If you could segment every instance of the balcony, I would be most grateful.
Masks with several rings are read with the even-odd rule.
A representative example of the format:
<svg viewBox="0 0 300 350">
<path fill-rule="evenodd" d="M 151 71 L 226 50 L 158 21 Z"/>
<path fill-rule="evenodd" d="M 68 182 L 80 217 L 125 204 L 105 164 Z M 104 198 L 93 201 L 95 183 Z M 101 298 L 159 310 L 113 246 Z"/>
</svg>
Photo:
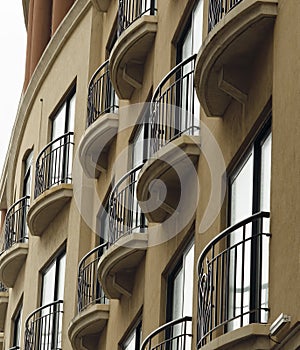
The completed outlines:
<svg viewBox="0 0 300 350">
<path fill-rule="evenodd" d="M 25 324 L 25 350 L 40 350 L 41 348 L 47 350 L 62 350 L 62 328 L 63 306 L 63 301 L 57 301 L 50 304 L 41 307 L 36 310 L 27 317 Z"/>
<path fill-rule="evenodd" d="M 270 237 L 269 228 L 269 221 L 270 213 L 260 212 L 228 228 L 213 239 L 202 252 L 198 261 L 198 291 L 197 348 L 220 349 L 230 348 L 230 342 L 240 341 L 244 348 L 250 348 L 251 341 L 259 336 L 263 337 L 265 330 L 264 324 L 268 322 L 268 297 L 269 241 Z M 265 340 L 268 340 L 269 329 L 265 335 Z"/>
<path fill-rule="evenodd" d="M 91 251 L 83 257 L 79 264 L 78 281 L 78 314 L 72 321 L 69 327 L 68 333 L 73 349 L 77 349 L 79 350 L 92 339 L 97 343 L 99 335 L 107 323 L 109 315 L 109 309 L 108 300 L 105 295 L 101 286 L 97 279 L 97 265 L 103 253 L 107 246 L 107 242 L 91 250 Z M 95 343 L 93 347 L 97 347 Z"/>
<path fill-rule="evenodd" d="M 136 189 L 137 177 L 142 165 L 140 165 L 123 176 L 115 186 L 111 193 L 109 200 L 109 217 L 110 235 L 109 246 L 107 250 L 100 259 L 98 266 L 98 278 L 106 295 L 111 299 L 118 299 L 123 295 L 130 296 L 133 288 L 134 282 L 135 272 L 144 256 L 147 248 L 148 236 L 146 233 L 147 226 L 144 214 L 142 212 L 136 197 Z"/>
<path fill-rule="evenodd" d="M 141 350 L 171 349 L 182 350 L 191 349 L 192 333 L 192 317 L 187 316 L 182 318 L 172 321 L 160 327 L 151 333 L 143 342 L 141 346 Z"/>
<path fill-rule="evenodd" d="M 89 84 L 88 93 L 87 129 L 83 136 L 79 145 L 79 160 L 86 175 L 90 178 L 98 178 L 101 173 L 106 171 L 108 162 L 107 158 L 109 147 L 112 141 L 117 134 L 119 122 L 117 113 L 118 109 L 118 100 L 110 79 L 109 65 L 109 61 L 106 61 L 98 68 L 92 77 Z"/>
<path fill-rule="evenodd" d="M 255 54 L 260 51 L 266 37 L 272 32 L 275 19 L 277 15 L 277 0 L 209 0 L 209 32 L 201 47 L 197 58 L 195 70 L 195 85 L 200 102 L 207 116 L 223 116 L 228 107 L 233 99 L 244 105 L 246 104 L 252 77 L 252 71 L 255 60 Z"/>
<path fill-rule="evenodd" d="M 150 222 L 156 222 L 161 223 L 168 219 L 175 211 L 180 200 L 181 179 L 183 179 L 197 163 L 200 152 L 200 130 L 199 111 L 200 107 L 195 94 L 194 85 L 194 67 L 196 55 L 194 55 L 175 66 L 162 81 L 157 88 L 153 96 L 151 103 L 150 130 L 151 128 L 150 147 L 150 158 L 145 164 L 140 173 L 137 189 L 137 196 L 143 211 Z M 166 186 L 166 195 L 164 199 L 160 198 L 161 191 L 158 189 L 151 200 L 150 193 L 156 192 L 151 186 L 155 180 L 161 180 Z"/>
<path fill-rule="evenodd" d="M 41 151 L 37 159 L 36 165 L 35 184 L 35 199 L 32 204 L 28 213 L 28 224 L 30 231 L 33 236 L 41 236 L 44 231 L 63 208 L 70 200 L 72 196 L 72 177 L 71 173 L 72 169 L 74 138 L 74 132 L 68 132 L 50 143 Z"/>
<path fill-rule="evenodd" d="M 5 220 L 4 243 L 2 252 L 0 256 L 0 279 L 6 287 L 11 288 L 13 287 L 20 271 L 24 264 L 27 256 L 28 248 L 28 230 L 26 222 L 26 219 L 29 206 L 29 196 L 25 196 L 12 205 L 7 213 Z"/>
<path fill-rule="evenodd" d="M 150 51 L 156 35 L 157 27 L 157 12 L 155 0 L 119 0 L 119 9 L 118 18 L 119 30 L 118 28 L 119 38 L 115 44 L 110 56 L 110 66 L 112 82 L 118 96 L 122 99 L 130 99 L 135 89 L 140 89 L 142 85 L 143 81 L 144 66 L 147 56 Z"/>
<path fill-rule="evenodd" d="M 6 313 L 8 302 L 9 296 L 7 288 L 0 282 L 0 331 L 3 330 L 4 330 L 4 326 L 6 317 Z"/>
</svg>

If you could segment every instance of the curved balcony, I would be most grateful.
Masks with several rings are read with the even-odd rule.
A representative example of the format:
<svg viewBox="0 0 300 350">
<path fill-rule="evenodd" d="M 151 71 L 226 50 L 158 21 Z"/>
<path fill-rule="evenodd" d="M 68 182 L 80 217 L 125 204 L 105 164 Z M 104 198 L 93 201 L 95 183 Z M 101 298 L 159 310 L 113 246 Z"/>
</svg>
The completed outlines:
<svg viewBox="0 0 300 350">
<path fill-rule="evenodd" d="M 141 350 L 150 350 L 167 349 L 171 349 L 182 350 L 191 349 L 192 331 L 192 317 L 186 316 L 185 317 L 171 321 L 160 327 L 151 333 L 143 342 L 141 346 Z"/>
<path fill-rule="evenodd" d="M 154 93 L 151 103 L 150 130 L 151 128 L 150 147 L 151 157 L 145 164 L 140 174 L 137 191 L 137 195 L 147 219 L 152 222 L 163 222 L 174 213 L 178 205 L 180 198 L 180 179 L 184 177 L 191 167 L 197 163 L 200 152 L 200 130 L 199 111 L 200 107 L 195 95 L 194 84 L 194 67 L 196 56 L 195 54 L 173 68 L 161 82 Z M 157 207 L 150 198 L 150 192 L 151 184 L 155 180 L 160 180 L 166 185 L 167 191 L 165 199 L 153 198 L 156 203 L 163 202 Z"/>
<path fill-rule="evenodd" d="M 113 85 L 118 95 L 122 99 L 130 99 L 131 96 L 135 89 L 141 88 L 143 80 L 144 65 L 148 54 L 154 41 L 157 29 L 157 12 L 155 0 L 119 0 L 119 7 L 118 18 L 119 30 L 118 28 L 119 38 L 115 44 L 110 56 L 110 68 Z"/>
<path fill-rule="evenodd" d="M 209 0 L 209 32 L 201 47 L 197 58 L 195 70 L 195 86 L 201 104 L 207 116 L 223 116 L 226 110 L 233 99 L 244 105 L 247 102 L 249 87 L 251 83 L 254 61 L 253 56 L 260 51 L 266 37 L 271 33 L 277 13 L 277 0 Z"/>
<path fill-rule="evenodd" d="M 38 156 L 36 164 L 35 185 L 35 199 L 30 208 L 28 215 L 28 224 L 31 234 L 35 236 L 41 236 L 44 231 L 49 225 L 58 213 L 59 213 L 72 197 L 72 169 L 74 138 L 74 132 L 69 132 L 51 142 L 42 150 Z"/>
<path fill-rule="evenodd" d="M 9 288 L 13 287 L 20 271 L 24 264 L 27 257 L 28 247 L 28 230 L 26 221 L 29 205 L 30 196 L 24 196 L 10 207 L 6 215 L 5 222 L 4 241 L 3 250 L 0 256 L 0 280 Z"/>
<path fill-rule="evenodd" d="M 0 331 L 3 330 L 4 330 L 4 326 L 6 317 L 6 313 L 8 302 L 9 296 L 7 288 L 0 282 Z"/>
<path fill-rule="evenodd" d="M 69 327 L 68 335 L 74 349 L 80 350 L 90 336 L 93 336 L 94 341 L 98 337 L 106 324 L 109 316 L 109 309 L 108 300 L 105 295 L 101 286 L 97 279 L 97 266 L 100 259 L 108 244 L 104 243 L 90 251 L 90 252 L 83 257 L 79 264 L 78 279 L 78 314 L 72 321 Z"/>
<path fill-rule="evenodd" d="M 212 343 L 210 348 L 217 348 L 222 342 L 221 338 L 226 339 L 227 333 L 245 327 L 245 332 L 241 331 L 237 333 L 245 342 L 245 348 L 250 348 L 251 341 L 257 335 L 255 331 L 246 335 L 248 327 L 252 324 L 263 324 L 268 322 L 268 280 L 269 258 L 269 222 L 270 212 L 260 212 L 228 228 L 213 239 L 202 252 L 198 261 L 198 309 L 197 328 L 198 334 L 197 339 L 198 349 L 204 347 L 207 343 Z M 228 339 L 227 348 L 231 340 L 238 341 L 232 334 Z M 218 346 L 213 344 L 214 340 L 218 342 Z"/>
<path fill-rule="evenodd" d="M 147 247 L 148 237 L 146 233 L 147 225 L 144 214 L 142 212 L 136 197 L 136 186 L 138 174 L 142 166 L 141 165 L 133 169 L 120 179 L 112 191 L 109 200 L 109 218 L 110 234 L 109 247 L 106 252 L 102 255 L 98 265 L 98 278 L 104 290 L 105 294 L 111 299 L 120 298 L 122 294 L 130 297 L 134 283 L 135 272 L 145 254 Z"/>
<path fill-rule="evenodd" d="M 109 68 L 109 62 L 107 59 L 96 71 L 92 77 L 89 84 L 88 93 L 87 122 L 87 129 L 81 140 L 79 147 L 79 160 L 86 175 L 91 178 L 98 178 L 101 172 L 105 172 L 107 169 L 107 155 L 110 144 L 116 135 L 118 130 L 118 117 L 117 113 L 118 109 L 118 99 L 111 82 Z"/>
<path fill-rule="evenodd" d="M 63 301 L 60 300 L 41 307 L 37 309 L 28 316 L 25 323 L 25 350 L 40 350 L 41 348 L 47 350 L 58 350 L 62 349 L 62 328 L 63 306 Z"/>
</svg>

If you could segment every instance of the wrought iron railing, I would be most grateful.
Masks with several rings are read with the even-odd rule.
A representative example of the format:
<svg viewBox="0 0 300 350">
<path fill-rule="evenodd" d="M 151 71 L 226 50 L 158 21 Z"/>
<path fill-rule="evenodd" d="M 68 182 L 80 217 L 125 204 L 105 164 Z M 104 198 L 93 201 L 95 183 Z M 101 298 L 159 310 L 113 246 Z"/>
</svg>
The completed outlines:
<svg viewBox="0 0 300 350">
<path fill-rule="evenodd" d="M 52 141 L 41 151 L 37 159 L 36 165 L 35 186 L 35 198 L 53 186 L 65 183 L 71 183 L 72 179 L 72 161 L 74 141 L 73 143 L 74 136 L 74 132 L 69 132 Z"/>
<path fill-rule="evenodd" d="M 25 323 L 25 350 L 62 350 L 62 327 L 63 305 L 63 301 L 60 300 L 44 306 L 39 308 L 29 315 Z"/>
<path fill-rule="evenodd" d="M 109 243 L 113 244 L 121 237 L 134 232 L 144 233 L 147 226 L 145 215 L 142 212 L 137 200 L 136 191 L 138 174 L 143 165 L 143 163 L 130 171 L 121 178 L 112 190 L 109 200 L 109 220 L 110 236 Z"/>
<path fill-rule="evenodd" d="M 210 0 L 209 3 L 209 8 L 208 27 L 208 31 L 212 30 L 215 25 L 231 10 L 238 4 L 244 0 Z"/>
<path fill-rule="evenodd" d="M 156 4 L 156 0 L 119 0 L 118 22 L 119 26 L 118 31 L 118 35 L 119 35 L 132 24 L 136 20 L 144 15 L 155 15 L 157 12 Z"/>
<path fill-rule="evenodd" d="M 150 146 L 150 152 L 153 154 L 166 144 L 183 134 L 195 135 L 199 133 L 199 112 L 197 108 L 198 101 L 196 95 L 194 87 L 194 71 L 196 55 L 195 54 L 183 61 L 172 69 L 161 82 L 155 91 L 151 103 L 150 127 L 151 131 Z"/>
<path fill-rule="evenodd" d="M 87 123 L 87 127 L 94 123 L 102 114 L 109 113 L 115 113 L 118 108 L 118 99 L 114 89 L 110 78 L 109 65 L 109 61 L 107 60 L 98 68 L 92 77 L 89 84 L 88 93 L 88 102 Z"/>
<path fill-rule="evenodd" d="M 7 290 L 6 286 L 1 282 L 0 283 L 0 292 L 6 292 Z"/>
<path fill-rule="evenodd" d="M 251 323 L 267 323 L 268 307 L 268 275 L 269 253 L 269 222 L 270 212 L 260 212 L 230 227 L 222 232 L 209 243 L 200 255 L 198 262 L 198 298 L 197 339 L 199 349 L 216 336 Z"/>
<path fill-rule="evenodd" d="M 99 246 L 95 248 L 85 255 L 81 260 L 79 264 L 78 279 L 78 311 L 80 312 L 86 308 L 90 305 L 95 304 L 107 304 L 108 300 L 104 293 L 102 288 L 98 280 L 97 275 L 97 269 L 98 263 L 103 253 L 107 247 L 107 243 L 104 243 Z"/>
<path fill-rule="evenodd" d="M 8 349 L 9 350 L 18 350 L 21 348 L 19 346 L 15 346 Z"/>
<path fill-rule="evenodd" d="M 28 230 L 26 220 L 28 210 L 29 206 L 29 202 L 30 196 L 24 196 L 11 206 L 9 210 L 7 211 L 5 219 L 4 243 L 3 248 L 4 251 L 8 249 L 17 243 L 25 243 L 28 239 Z"/>
<path fill-rule="evenodd" d="M 163 350 L 167 349 L 182 350 L 187 350 L 191 349 L 192 329 L 192 317 L 187 316 L 182 318 L 171 321 L 153 331 L 143 342 L 141 346 L 141 350 Z"/>
</svg>

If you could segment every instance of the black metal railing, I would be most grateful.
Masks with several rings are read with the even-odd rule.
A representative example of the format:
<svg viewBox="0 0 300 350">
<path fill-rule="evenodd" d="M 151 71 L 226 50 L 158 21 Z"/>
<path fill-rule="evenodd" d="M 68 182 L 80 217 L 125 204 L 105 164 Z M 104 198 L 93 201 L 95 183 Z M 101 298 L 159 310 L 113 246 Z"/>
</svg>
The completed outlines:
<svg viewBox="0 0 300 350">
<path fill-rule="evenodd" d="M 250 323 L 266 323 L 268 313 L 268 275 L 269 253 L 269 222 L 270 212 L 260 212 L 224 230 L 208 244 L 201 254 L 198 261 L 198 299 L 197 340 L 199 349 L 216 335 L 220 335 L 234 329 L 239 328 Z"/>
<path fill-rule="evenodd" d="M 149 335 L 143 342 L 141 346 L 141 350 L 163 350 L 167 349 L 182 350 L 187 350 L 191 349 L 192 331 L 192 317 L 186 316 L 179 319 L 174 320 L 165 324 L 158 328 Z"/>
<path fill-rule="evenodd" d="M 238 4 L 244 0 L 210 0 L 209 2 L 209 6 L 208 27 L 208 31 L 212 30 L 215 25 L 231 10 Z"/>
<path fill-rule="evenodd" d="M 130 171 L 121 178 L 112 190 L 109 200 L 109 222 L 110 236 L 109 243 L 113 244 L 121 237 L 136 231 L 143 233 L 147 227 L 145 215 L 142 212 L 137 200 L 136 191 L 138 174 L 143 165 L 143 163 Z"/>
<path fill-rule="evenodd" d="M 62 350 L 62 327 L 63 305 L 63 301 L 60 300 L 44 306 L 39 308 L 29 315 L 25 323 L 25 350 Z"/>
<path fill-rule="evenodd" d="M 29 202 L 30 196 L 24 196 L 11 206 L 9 210 L 7 211 L 5 219 L 4 243 L 3 248 L 4 251 L 8 249 L 17 243 L 25 243 L 28 239 L 28 230 L 26 220 L 27 215 L 29 206 Z"/>
<path fill-rule="evenodd" d="M 1 281 L 0 283 L 0 292 L 7 292 L 8 289 L 6 287 Z"/>
<path fill-rule="evenodd" d="M 15 346 L 8 349 L 9 350 L 18 350 L 21 348 L 19 346 Z"/>
<path fill-rule="evenodd" d="M 74 141 L 74 132 L 69 132 L 52 141 L 42 150 L 38 156 L 36 163 L 35 188 L 35 198 L 53 186 L 65 183 L 71 183 L 72 179 L 72 161 Z"/>
<path fill-rule="evenodd" d="M 103 253 L 107 247 L 107 243 L 104 243 L 99 246 L 95 248 L 85 255 L 81 260 L 79 264 L 78 279 L 78 311 L 80 312 L 86 308 L 90 305 L 95 304 L 107 304 L 108 300 L 104 293 L 102 288 L 98 280 L 97 275 L 97 269 L 98 263 Z"/>
<path fill-rule="evenodd" d="M 118 99 L 114 89 L 110 78 L 109 65 L 109 61 L 107 60 L 98 68 L 92 77 L 89 84 L 88 93 L 88 100 L 87 123 L 87 127 L 94 123 L 102 114 L 109 113 L 115 113 L 118 108 Z"/>
<path fill-rule="evenodd" d="M 151 134 L 150 149 L 151 154 L 155 153 L 166 144 L 183 134 L 195 135 L 199 133 L 199 111 L 196 110 L 198 102 L 194 87 L 194 71 L 196 55 L 195 54 L 183 61 L 172 69 L 161 82 L 155 91 L 151 102 L 150 123 Z"/>
<path fill-rule="evenodd" d="M 136 20 L 144 15 L 155 15 L 157 12 L 156 4 L 156 0 L 119 0 L 118 23 L 119 26 L 118 31 L 118 35 L 119 35 L 132 24 Z"/>
</svg>

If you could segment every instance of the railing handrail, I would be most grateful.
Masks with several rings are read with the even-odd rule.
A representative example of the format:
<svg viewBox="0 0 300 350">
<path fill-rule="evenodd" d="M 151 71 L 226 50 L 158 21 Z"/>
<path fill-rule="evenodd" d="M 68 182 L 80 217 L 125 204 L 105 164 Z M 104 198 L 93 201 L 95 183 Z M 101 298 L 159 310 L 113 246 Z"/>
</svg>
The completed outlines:
<svg viewBox="0 0 300 350">
<path fill-rule="evenodd" d="M 28 195 L 26 195 L 24 196 L 18 200 L 13 204 L 10 207 L 7 212 L 5 216 L 5 220 L 9 217 L 14 208 L 20 203 L 27 199 L 30 199 L 30 196 Z"/>
<path fill-rule="evenodd" d="M 109 64 L 109 59 L 108 59 L 99 66 L 90 79 L 88 86 L 90 90 L 90 87 L 94 79 L 103 68 Z"/>
<path fill-rule="evenodd" d="M 96 252 L 100 249 L 108 246 L 108 242 L 104 242 L 106 243 L 101 244 L 98 246 L 94 248 L 86 254 L 83 257 L 80 261 L 78 267 L 78 273 L 80 273 L 81 269 L 82 266 L 86 259 L 90 257 L 92 254 Z"/>
<path fill-rule="evenodd" d="M 25 329 L 28 329 L 28 324 L 31 318 L 42 310 L 55 305 L 62 304 L 63 304 L 63 300 L 58 300 L 53 302 L 42 306 L 36 309 L 27 316 L 25 323 Z"/>
<path fill-rule="evenodd" d="M 75 135 L 73 131 L 70 131 L 66 133 L 59 137 L 54 140 L 53 140 L 46 145 L 39 153 L 37 159 L 36 164 L 38 164 L 40 159 L 45 151 L 58 141 L 61 139 L 63 139 L 69 136 Z"/>
<path fill-rule="evenodd" d="M 185 65 L 190 62 L 196 59 L 197 55 L 198 54 L 194 54 L 192 55 L 178 64 L 173 68 L 169 72 L 161 81 L 158 85 L 154 92 L 151 100 L 151 104 L 155 102 L 158 94 L 159 94 L 160 90 L 165 83 L 169 80 L 172 75 L 174 75 L 180 67 Z"/>
<path fill-rule="evenodd" d="M 141 348 L 141 350 L 144 350 L 145 346 L 146 346 L 148 341 L 155 336 L 168 328 L 181 323 L 186 322 L 190 322 L 192 321 L 192 317 L 190 316 L 186 316 L 176 319 L 164 324 L 153 331 L 146 337 L 142 343 Z"/>
<path fill-rule="evenodd" d="M 114 186 L 110 194 L 109 202 L 111 202 L 111 200 L 118 187 L 129 177 L 138 170 L 142 168 L 144 164 L 145 163 L 142 163 L 135 167 L 130 170 L 122 176 Z"/>
<path fill-rule="evenodd" d="M 205 257 L 212 247 L 229 234 L 235 231 L 241 227 L 246 225 L 255 220 L 261 218 L 270 218 L 270 212 L 261 211 L 256 213 L 229 227 L 224 230 L 220 233 L 206 245 L 206 246 L 202 251 L 198 259 L 197 265 L 198 267 L 198 274 L 200 274 L 200 270 L 199 270 L 201 266 L 204 261 Z"/>
</svg>

